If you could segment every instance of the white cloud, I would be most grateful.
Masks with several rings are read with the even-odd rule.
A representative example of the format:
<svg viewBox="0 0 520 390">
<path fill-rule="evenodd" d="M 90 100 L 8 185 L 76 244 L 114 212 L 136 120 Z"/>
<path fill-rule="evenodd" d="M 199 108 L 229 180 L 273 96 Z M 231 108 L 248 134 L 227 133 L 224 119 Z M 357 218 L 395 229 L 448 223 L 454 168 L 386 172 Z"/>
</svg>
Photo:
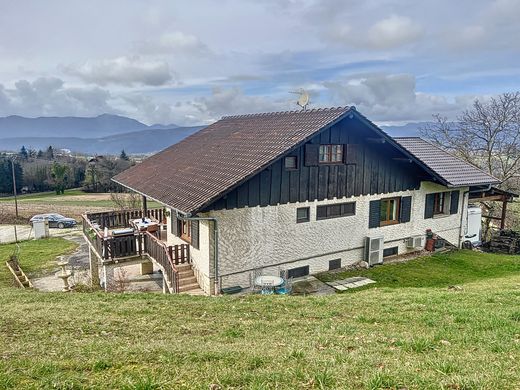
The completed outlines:
<svg viewBox="0 0 520 390">
<path fill-rule="evenodd" d="M 413 42 L 422 36 L 422 30 L 420 26 L 407 17 L 396 15 L 392 15 L 376 23 L 369 29 L 367 42 L 374 48 L 383 49 L 393 48 L 408 44 Z"/>
<path fill-rule="evenodd" d="M 156 39 L 137 42 L 135 44 L 136 51 L 142 54 L 166 54 L 184 56 L 206 56 L 212 53 L 210 49 L 194 35 L 184 33 L 180 31 L 175 31 L 162 34 L 161 36 Z"/>
<path fill-rule="evenodd" d="M 173 79 L 173 75 L 167 62 L 162 60 L 146 59 L 139 56 L 124 56 L 115 58 L 96 61 L 88 61 L 80 65 L 69 65 L 62 68 L 68 74 L 78 77 L 86 83 L 95 84 L 103 86 L 110 84 L 129 86 L 139 85 L 154 86 L 160 86 L 168 83 Z"/>
<path fill-rule="evenodd" d="M 445 97 L 416 91 L 415 76 L 407 74 L 400 74 L 392 75 L 377 74 L 373 75 L 366 75 L 361 78 L 325 83 L 333 100 L 339 105 L 354 105 L 365 115 L 369 118 L 376 121 L 397 122 L 418 120 L 429 120 L 433 114 L 438 113 L 453 118 L 469 105 L 474 97 L 470 96 L 461 96 L 451 101 Z"/>
<path fill-rule="evenodd" d="M 94 116 L 104 112 L 111 113 L 118 112 L 109 103 L 111 96 L 109 92 L 98 87 L 90 88 L 69 88 L 64 86 L 64 82 L 60 79 L 52 77 L 46 78 L 42 77 L 32 81 L 24 80 L 20 80 L 15 83 L 14 88 L 6 88 L 0 84 L 0 115 L 11 115 L 15 114 L 25 116 L 62 116 L 67 115 Z"/>
</svg>

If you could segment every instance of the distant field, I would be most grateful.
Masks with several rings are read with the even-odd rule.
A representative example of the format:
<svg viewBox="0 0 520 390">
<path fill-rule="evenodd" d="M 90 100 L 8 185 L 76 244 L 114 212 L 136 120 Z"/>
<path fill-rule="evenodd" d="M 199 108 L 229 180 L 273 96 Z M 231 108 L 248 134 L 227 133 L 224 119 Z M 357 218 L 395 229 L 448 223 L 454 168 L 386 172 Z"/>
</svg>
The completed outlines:
<svg viewBox="0 0 520 390">
<path fill-rule="evenodd" d="M 111 199 L 109 193 L 87 193 L 77 189 L 66 190 L 64 195 L 56 195 L 55 192 L 50 192 L 22 195 L 18 196 L 19 213 L 23 218 L 28 219 L 35 214 L 42 213 L 55 212 L 78 219 L 86 211 L 102 211 L 117 208 L 115 204 Z M 0 217 L 3 211 L 10 216 L 14 215 L 14 197 L 0 198 Z M 147 207 L 161 207 L 156 202 L 150 201 Z"/>
<path fill-rule="evenodd" d="M 486 272 L 485 260 L 472 267 L 481 271 L 471 283 L 462 277 L 455 278 L 464 290 L 456 291 L 447 289 L 453 278 L 428 287 L 424 286 L 431 265 L 435 274 L 437 260 L 472 266 L 473 257 L 466 252 L 456 252 L 426 259 L 415 276 L 401 266 L 377 267 L 380 284 L 374 288 L 322 297 L 283 296 L 195 297 L 185 295 L 90 293 L 42 293 L 0 288 L 0 389 L 38 388 L 75 389 L 408 389 L 520 389 L 518 366 L 520 359 L 520 275 L 511 265 L 518 257 L 502 256 L 510 268 L 498 277 Z M 380 287 L 389 284 L 382 277 L 385 267 L 394 278 L 402 274 L 401 282 L 411 286 L 415 277 L 419 287 Z M 474 254 L 491 263 L 491 268 L 498 269 L 501 256 Z"/>
</svg>

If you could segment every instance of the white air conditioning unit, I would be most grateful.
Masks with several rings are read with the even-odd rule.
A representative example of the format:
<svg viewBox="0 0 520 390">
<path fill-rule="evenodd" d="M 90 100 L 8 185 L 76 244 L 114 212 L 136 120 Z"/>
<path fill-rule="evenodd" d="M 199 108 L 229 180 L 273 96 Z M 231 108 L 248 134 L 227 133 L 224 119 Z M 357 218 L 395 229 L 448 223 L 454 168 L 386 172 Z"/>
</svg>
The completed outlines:
<svg viewBox="0 0 520 390">
<path fill-rule="evenodd" d="M 366 237 L 365 252 L 365 258 L 367 262 L 370 266 L 383 263 L 383 258 L 384 236 L 378 236 L 376 237 Z"/>
<path fill-rule="evenodd" d="M 416 236 L 409 237 L 406 242 L 407 248 L 412 249 L 420 249 L 424 248 L 425 245 L 424 240 L 424 236 L 420 235 L 416 235 Z"/>
</svg>

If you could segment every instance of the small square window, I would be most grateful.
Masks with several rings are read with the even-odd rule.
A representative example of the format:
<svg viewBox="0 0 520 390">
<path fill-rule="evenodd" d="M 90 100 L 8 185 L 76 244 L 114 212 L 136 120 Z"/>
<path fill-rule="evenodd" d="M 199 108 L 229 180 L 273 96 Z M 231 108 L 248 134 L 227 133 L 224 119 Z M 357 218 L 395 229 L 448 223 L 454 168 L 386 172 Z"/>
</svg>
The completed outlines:
<svg viewBox="0 0 520 390">
<path fill-rule="evenodd" d="M 285 169 L 290 170 L 296 170 L 297 168 L 297 157 L 295 156 L 289 156 L 285 157 Z"/>
<path fill-rule="evenodd" d="M 304 222 L 308 222 L 310 219 L 310 211 L 309 207 L 305 207 L 303 208 L 298 208 L 297 211 L 297 217 L 296 222 L 299 223 Z"/>
<path fill-rule="evenodd" d="M 329 261 L 329 270 L 335 270 L 341 268 L 341 259 L 334 259 Z"/>
</svg>

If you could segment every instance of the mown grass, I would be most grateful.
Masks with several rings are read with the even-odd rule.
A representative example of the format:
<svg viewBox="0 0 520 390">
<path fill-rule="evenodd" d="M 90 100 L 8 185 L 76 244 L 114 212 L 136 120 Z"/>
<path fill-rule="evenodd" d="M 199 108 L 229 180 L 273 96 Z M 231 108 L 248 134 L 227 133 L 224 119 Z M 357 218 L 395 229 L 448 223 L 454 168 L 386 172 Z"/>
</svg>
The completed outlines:
<svg viewBox="0 0 520 390">
<path fill-rule="evenodd" d="M 61 206 L 73 206 L 96 207 L 112 207 L 116 208 L 117 206 L 110 198 L 110 193 L 89 193 L 85 192 L 80 189 L 69 189 L 62 195 L 58 195 L 54 192 L 44 192 L 40 193 L 19 195 L 17 199 L 20 204 L 45 204 Z M 148 208 L 161 207 L 159 204 L 153 201 L 148 201 Z M 5 197 L 0 198 L 0 202 L 14 202 L 13 197 Z M 101 199 L 89 199 L 87 195 L 98 195 L 105 196 Z M 84 199 L 77 199 L 78 195 L 80 197 L 84 197 Z"/>
<path fill-rule="evenodd" d="M 487 278 L 494 278 L 515 273 L 520 274 L 520 256 L 480 253 L 475 251 L 463 250 L 451 253 L 447 252 L 422 257 L 402 263 L 385 264 L 364 270 L 352 270 L 336 273 L 323 273 L 318 276 L 320 280 L 327 281 L 337 280 L 355 276 L 363 276 L 376 280 L 377 284 L 369 285 L 365 288 L 392 287 L 396 288 L 409 287 L 438 287 L 462 284 Z"/>
<path fill-rule="evenodd" d="M 12 255 L 16 253 L 18 254 L 20 264 L 24 272 L 29 275 L 34 275 L 56 267 L 55 257 L 73 252 L 78 247 L 75 242 L 61 238 L 49 238 L 47 239 L 24 241 L 18 244 L 20 249 L 18 251 L 16 244 L 0 244 L 0 288 L 12 286 L 12 276 L 5 265 L 5 261 Z"/>
<path fill-rule="evenodd" d="M 0 388 L 113 389 L 206 389 L 210 388 L 259 389 L 515 389 L 519 388 L 518 363 L 520 356 L 520 276 L 515 275 L 465 284 L 462 293 L 442 288 L 379 288 L 362 291 L 356 294 L 340 294 L 324 297 L 249 296 L 243 297 L 198 297 L 149 294 L 72 294 L 25 292 L 12 289 L 0 290 Z"/>
</svg>

